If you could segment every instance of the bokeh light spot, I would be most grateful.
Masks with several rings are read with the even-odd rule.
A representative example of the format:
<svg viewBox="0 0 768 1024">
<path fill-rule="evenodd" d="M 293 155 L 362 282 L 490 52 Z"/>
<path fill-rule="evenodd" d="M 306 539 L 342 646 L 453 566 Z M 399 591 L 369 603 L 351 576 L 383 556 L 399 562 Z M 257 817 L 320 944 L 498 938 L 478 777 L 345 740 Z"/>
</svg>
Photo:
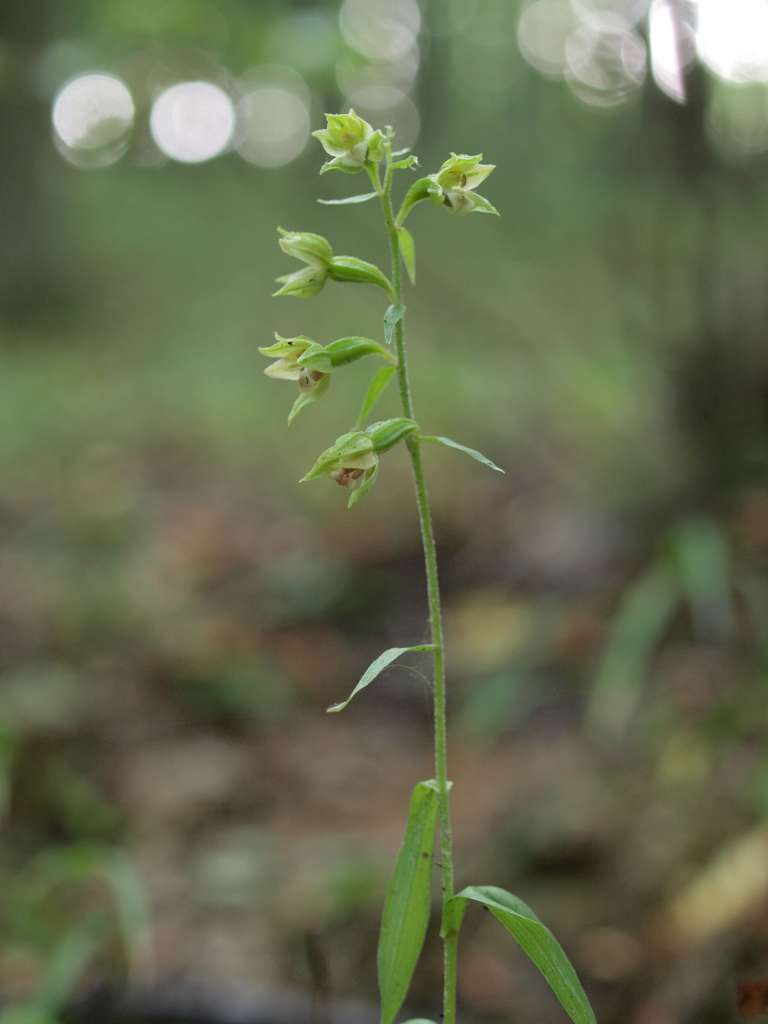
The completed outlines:
<svg viewBox="0 0 768 1024">
<path fill-rule="evenodd" d="M 153 103 L 150 119 L 150 128 L 153 139 L 160 150 L 170 158 L 183 163 L 199 163 L 213 158 L 225 151 L 232 138 L 235 122 L 235 114 L 232 100 L 222 88 L 210 82 L 202 81 L 178 83 L 163 91 Z"/>
<path fill-rule="evenodd" d="M 242 95 L 237 106 L 237 129 L 235 147 L 241 157 L 254 165 L 265 168 L 282 166 L 299 157 L 308 142 L 310 130 L 309 90 L 302 77 L 289 68 L 267 66 L 252 71 L 242 83 Z"/>
<path fill-rule="evenodd" d="M 421 14 L 416 0 L 387 0 L 386 4 L 378 0 L 344 0 L 339 15 L 339 23 L 342 34 L 348 45 L 370 59 L 397 60 L 410 50 L 421 28 Z"/>
<path fill-rule="evenodd" d="M 112 75 L 100 72 L 89 72 L 78 76 L 65 84 L 55 96 L 52 107 L 52 121 L 57 148 L 66 159 L 79 166 L 105 166 L 116 161 L 124 152 L 127 145 L 127 137 L 134 123 L 135 107 L 130 91 L 123 81 Z"/>
<path fill-rule="evenodd" d="M 697 48 L 700 58 L 714 73 L 726 81 L 741 82 L 768 81 L 768 0 L 698 0 Z"/>
<path fill-rule="evenodd" d="M 609 107 L 618 105 L 637 92 L 645 77 L 647 61 L 646 47 L 641 37 L 629 24 L 614 16 L 606 16 L 605 20 L 594 19 L 589 23 L 585 23 L 570 36 L 566 45 L 567 70 L 566 77 L 573 92 L 586 103 L 595 106 Z"/>
<path fill-rule="evenodd" d="M 534 0 L 522 10 L 518 24 L 518 44 L 524 58 L 537 70 L 545 75 L 556 78 L 562 77 L 566 64 L 565 50 L 568 38 L 579 25 L 569 0 Z"/>
<path fill-rule="evenodd" d="M 347 98 L 350 106 L 354 107 L 355 111 L 370 121 L 376 128 L 389 124 L 396 130 L 396 144 L 398 148 L 413 146 L 418 139 L 420 128 L 420 116 L 417 108 L 412 99 L 401 90 L 391 86 L 365 86 L 351 93 Z"/>
</svg>

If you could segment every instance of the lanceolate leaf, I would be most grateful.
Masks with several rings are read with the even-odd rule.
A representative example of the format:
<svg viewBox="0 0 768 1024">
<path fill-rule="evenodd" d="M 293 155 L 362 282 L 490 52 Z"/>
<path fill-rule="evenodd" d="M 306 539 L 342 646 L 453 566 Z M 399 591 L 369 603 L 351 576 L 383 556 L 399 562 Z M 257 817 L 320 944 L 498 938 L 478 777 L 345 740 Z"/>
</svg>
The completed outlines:
<svg viewBox="0 0 768 1024">
<path fill-rule="evenodd" d="M 412 235 L 407 228 L 401 226 L 397 230 L 401 255 L 409 278 L 412 284 L 415 284 L 415 243 Z"/>
<path fill-rule="evenodd" d="M 382 671 L 405 653 L 427 651 L 433 650 L 433 645 L 426 644 L 406 647 L 396 647 L 385 650 L 382 654 L 371 663 L 346 700 L 332 705 L 327 708 L 327 712 L 334 713 L 344 710 L 355 696 L 374 681 Z"/>
<path fill-rule="evenodd" d="M 396 325 L 401 321 L 407 308 L 403 305 L 390 305 L 385 312 L 384 317 L 384 332 L 385 342 L 390 346 L 394 341 Z"/>
<path fill-rule="evenodd" d="M 430 915 L 432 862 L 438 806 L 437 784 L 431 780 L 417 784 L 412 795 L 405 837 L 397 859 L 384 906 L 377 955 L 378 975 L 381 1000 L 381 1024 L 392 1024 L 404 1001 L 424 942 Z"/>
<path fill-rule="evenodd" d="M 470 886 L 459 893 L 453 900 L 472 900 L 484 905 L 514 938 L 543 976 L 573 1023 L 578 1024 L 596 1024 L 596 1018 L 575 971 L 562 948 L 551 932 L 522 900 L 503 889 L 493 886 Z"/>
<path fill-rule="evenodd" d="M 457 442 L 449 438 L 442 436 L 428 436 L 422 436 L 421 441 L 435 442 L 457 450 L 465 454 L 489 468 L 501 473 L 506 472 L 491 460 L 480 452 Z"/>
<path fill-rule="evenodd" d="M 379 398 L 397 371 L 396 366 L 382 366 L 374 375 L 369 384 L 357 421 L 357 429 L 363 428 L 367 419 Z"/>
<path fill-rule="evenodd" d="M 318 198 L 318 203 L 325 205 L 342 205 L 357 204 L 365 202 L 376 197 L 378 193 L 373 192 L 336 199 L 326 199 Z"/>
</svg>

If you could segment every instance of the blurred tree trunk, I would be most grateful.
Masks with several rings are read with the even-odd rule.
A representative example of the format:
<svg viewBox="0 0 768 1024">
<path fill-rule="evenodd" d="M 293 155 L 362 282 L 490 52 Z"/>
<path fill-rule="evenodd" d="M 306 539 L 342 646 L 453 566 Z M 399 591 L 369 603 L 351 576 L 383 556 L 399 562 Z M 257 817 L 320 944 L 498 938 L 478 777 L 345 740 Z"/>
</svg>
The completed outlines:
<svg viewBox="0 0 768 1024">
<path fill-rule="evenodd" d="M 51 213 L 46 190 L 45 167 L 50 145 L 49 111 L 46 103 L 36 90 L 35 75 L 37 60 L 50 32 L 50 0 L 3 0 L 0 4 L 0 54 L 3 72 L 0 78 L 0 136 L 3 146 L 0 170 L 0 321 L 20 323 L 49 315 L 51 302 L 57 293 L 55 261 L 51 244 Z"/>
</svg>

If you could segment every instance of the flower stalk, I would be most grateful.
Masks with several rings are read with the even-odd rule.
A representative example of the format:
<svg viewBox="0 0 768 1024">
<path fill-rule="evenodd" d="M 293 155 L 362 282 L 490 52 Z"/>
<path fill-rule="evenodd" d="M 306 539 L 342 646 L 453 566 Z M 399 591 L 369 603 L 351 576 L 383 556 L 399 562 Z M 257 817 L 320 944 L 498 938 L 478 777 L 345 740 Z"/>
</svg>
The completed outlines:
<svg viewBox="0 0 768 1024">
<path fill-rule="evenodd" d="M 412 469 L 425 567 L 433 666 L 433 709 L 435 776 L 437 784 L 441 869 L 441 935 L 443 943 L 443 1024 L 456 1024 L 456 1008 L 458 931 L 449 925 L 448 906 L 454 894 L 453 844 L 448 780 L 447 717 L 444 634 L 436 543 L 419 439 L 414 435 L 406 440 Z M 387 138 L 385 145 L 385 173 L 383 183 L 379 180 L 378 167 L 373 168 L 372 178 L 379 197 L 389 240 L 391 259 L 391 281 L 396 305 L 402 305 L 402 260 L 399 235 L 392 208 L 392 181 L 393 177 L 391 139 Z M 395 344 L 398 361 L 397 371 L 401 404 L 404 416 L 415 420 L 404 333 L 403 317 L 395 324 Z"/>
<path fill-rule="evenodd" d="M 394 174 L 418 166 L 417 157 L 392 150 L 393 129 L 376 130 L 352 111 L 345 115 L 327 115 L 327 127 L 313 133 L 331 158 L 320 170 L 354 174 L 365 171 L 375 191 L 322 202 L 339 207 L 379 200 L 390 248 L 391 268 L 389 279 L 376 265 L 350 255 L 337 256 L 324 236 L 280 229 L 280 248 L 305 266 L 278 279 L 280 296 L 311 297 L 329 282 L 374 285 L 384 290 L 391 302 L 383 317 L 384 343 L 352 335 L 323 345 L 303 335 L 289 339 L 276 335 L 276 343 L 259 350 L 274 361 L 265 371 L 270 378 L 298 383 L 299 394 L 289 415 L 289 422 L 328 390 L 332 375 L 367 355 L 384 359 L 369 384 L 355 425 L 322 452 L 300 482 L 326 478 L 347 490 L 349 509 L 372 490 L 387 452 L 402 443 L 407 448 L 411 465 L 425 566 L 430 642 L 388 648 L 369 665 L 347 698 L 326 709 L 338 714 L 402 655 L 424 651 L 432 654 L 435 778 L 417 783 L 412 793 L 404 839 L 392 874 L 382 916 L 377 953 L 377 970 L 381 1003 L 380 1024 L 394 1024 L 405 1002 L 430 922 L 433 859 L 438 861 L 441 877 L 441 937 L 443 944 L 442 1024 L 456 1024 L 458 935 L 464 915 L 470 903 L 481 903 L 512 936 L 545 978 L 574 1024 L 597 1024 L 579 981 L 560 944 L 524 902 L 499 887 L 484 885 L 455 890 L 447 745 L 447 721 L 444 636 L 436 543 L 422 457 L 422 443 L 437 444 L 456 450 L 494 471 L 503 472 L 497 464 L 477 450 L 442 435 L 423 432 L 415 417 L 404 332 L 402 267 L 415 282 L 415 241 L 404 223 L 415 206 L 426 200 L 452 214 L 498 213 L 489 201 L 474 190 L 495 169 L 479 155 L 454 154 L 435 172 L 412 183 L 395 216 L 392 199 Z M 402 415 L 365 426 L 370 412 L 396 374 Z M 435 1024 L 411 1020 L 407 1024 Z M 435 850 L 435 832 L 441 837 Z"/>
</svg>

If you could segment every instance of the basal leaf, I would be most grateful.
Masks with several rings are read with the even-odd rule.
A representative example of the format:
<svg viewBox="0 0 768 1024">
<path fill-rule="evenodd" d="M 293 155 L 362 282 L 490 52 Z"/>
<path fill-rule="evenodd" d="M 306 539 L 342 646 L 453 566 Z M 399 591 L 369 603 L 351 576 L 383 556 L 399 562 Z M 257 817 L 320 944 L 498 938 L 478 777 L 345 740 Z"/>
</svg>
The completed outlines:
<svg viewBox="0 0 768 1024">
<path fill-rule="evenodd" d="M 433 645 L 425 644 L 406 647 L 394 647 L 386 650 L 372 662 L 349 695 L 344 701 L 329 706 L 326 712 L 335 713 L 344 710 L 355 696 L 374 681 L 382 671 L 405 653 L 426 651 L 433 650 Z"/>
<path fill-rule="evenodd" d="M 438 807 L 437 784 L 431 780 L 418 783 L 413 791 L 404 841 L 397 858 L 384 906 L 377 955 L 378 976 L 381 1001 L 380 1024 L 392 1024 L 405 1000 L 423 945 L 430 916 L 432 863 Z"/>
<path fill-rule="evenodd" d="M 384 332 L 385 342 L 390 346 L 394 341 L 396 325 L 401 321 L 407 308 L 403 305 L 390 305 L 385 312 L 384 317 Z"/>
<path fill-rule="evenodd" d="M 429 436 L 422 436 L 422 441 L 434 442 L 439 443 L 445 446 L 458 450 L 491 469 L 504 474 L 505 471 L 491 460 L 480 452 L 444 436 Z"/>
<path fill-rule="evenodd" d="M 412 235 L 407 228 L 401 226 L 397 230 L 401 255 L 409 278 L 412 284 L 415 284 L 415 243 Z"/>
<path fill-rule="evenodd" d="M 378 195 L 375 191 L 370 193 L 355 195 L 337 199 L 328 199 L 318 198 L 318 203 L 325 205 L 344 205 L 357 204 L 369 201 Z"/>
<path fill-rule="evenodd" d="M 388 385 L 398 369 L 394 366 L 383 366 L 375 373 L 370 382 L 357 419 L 357 428 L 362 429 L 379 398 Z"/>
<path fill-rule="evenodd" d="M 470 886 L 459 893 L 453 900 L 472 900 L 484 905 L 514 938 L 545 979 L 571 1020 L 575 1024 L 596 1024 L 595 1015 L 575 971 L 562 948 L 551 932 L 522 900 L 503 889 L 493 886 Z"/>
</svg>

